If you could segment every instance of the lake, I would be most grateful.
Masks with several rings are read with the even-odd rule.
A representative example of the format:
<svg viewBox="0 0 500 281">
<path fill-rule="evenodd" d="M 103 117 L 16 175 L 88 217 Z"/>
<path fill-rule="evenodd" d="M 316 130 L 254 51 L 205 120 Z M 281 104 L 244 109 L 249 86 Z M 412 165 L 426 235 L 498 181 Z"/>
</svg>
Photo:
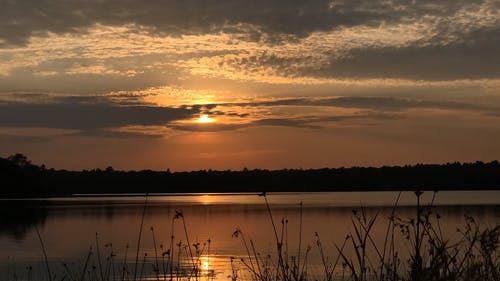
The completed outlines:
<svg viewBox="0 0 500 281">
<path fill-rule="evenodd" d="M 193 194 L 155 195 L 145 196 L 122 195 L 118 196 L 77 196 L 69 198 L 62 198 L 23 200 L 2 200 L 0 210 L 0 280 L 14 280 L 14 275 L 20 280 L 45 280 L 47 273 L 41 244 L 37 232 L 38 228 L 52 273 L 59 281 L 64 275 L 80 277 L 91 249 L 92 253 L 86 268 L 89 274 L 116 276 L 120 281 L 123 275 L 133 280 L 134 273 L 156 281 L 155 267 L 161 272 L 166 272 L 165 258 L 170 254 L 162 255 L 170 249 L 172 233 L 174 237 L 174 245 L 179 242 L 198 245 L 188 248 L 181 245 L 181 256 L 174 256 L 173 263 L 184 264 L 194 262 L 199 264 L 201 280 L 230 280 L 235 271 L 240 277 L 247 276 L 248 268 L 242 263 L 241 259 L 249 265 L 256 255 L 264 260 L 271 254 L 271 262 L 277 253 L 276 238 L 283 242 L 283 250 L 289 261 L 300 252 L 302 261 L 311 276 L 321 275 L 322 263 L 321 250 L 329 263 L 335 262 L 337 255 L 336 245 L 340 247 L 349 233 L 354 233 L 351 218 L 364 212 L 368 218 L 377 217 L 370 234 L 374 244 L 383 245 L 386 236 L 388 220 L 394 209 L 395 215 L 402 220 L 409 220 L 416 215 L 416 195 L 412 192 L 403 192 L 394 208 L 399 192 L 340 192 L 336 193 L 289 193 L 267 194 L 265 198 L 256 194 Z M 439 214 L 439 229 L 450 239 L 458 239 L 457 229 L 465 226 L 465 216 L 472 216 L 479 225 L 490 226 L 500 224 L 500 191 L 448 191 L 435 193 L 426 191 L 421 198 L 422 206 L 433 204 L 432 215 Z M 143 223 L 137 271 L 135 261 L 141 222 Z M 398 233 L 398 250 L 408 248 L 407 241 Z M 177 255 L 179 246 L 173 246 L 172 252 Z M 310 247 L 306 263 L 305 251 Z M 179 272 L 179 278 L 186 276 Z M 255 253 L 250 242 L 254 243 Z M 345 252 L 352 254 L 352 249 Z M 97 257 L 98 247 L 100 261 Z"/>
</svg>

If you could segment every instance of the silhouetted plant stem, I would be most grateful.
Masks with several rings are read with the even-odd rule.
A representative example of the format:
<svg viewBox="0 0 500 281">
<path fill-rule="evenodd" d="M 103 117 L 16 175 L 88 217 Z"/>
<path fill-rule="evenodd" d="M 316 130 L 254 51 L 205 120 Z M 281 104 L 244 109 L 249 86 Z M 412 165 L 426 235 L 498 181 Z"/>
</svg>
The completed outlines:
<svg viewBox="0 0 500 281">
<path fill-rule="evenodd" d="M 392 225 L 392 229 L 394 230 L 394 219 L 397 206 L 398 206 L 401 195 L 402 192 L 400 191 L 397 196 L 394 204 L 392 208 L 390 217 L 389 218 L 385 235 L 383 250 L 380 268 L 380 277 L 379 275 L 380 280 L 384 280 L 385 257 L 386 253 L 389 234 Z M 393 239 L 391 239 L 391 247 L 394 247 L 393 243 Z M 394 237 L 394 232 L 393 230 L 392 237 Z"/>
<path fill-rule="evenodd" d="M 115 279 L 114 272 L 114 263 L 113 258 L 115 255 L 113 251 L 113 247 L 112 243 L 109 243 L 105 245 L 105 247 L 109 247 L 109 255 L 106 259 L 106 265 L 104 273 L 104 280 L 110 281 L 111 276 L 113 276 L 113 280 Z"/>
<path fill-rule="evenodd" d="M 270 206 L 268 202 L 266 194 L 264 193 L 263 197 L 264 197 L 265 202 L 268 213 L 271 221 L 275 237 L 277 243 L 278 241 L 279 243 L 278 235 L 274 221 L 274 220 Z"/>
<path fill-rule="evenodd" d="M 174 253 L 174 230 L 175 222 L 177 215 L 174 215 L 172 218 L 171 224 L 170 249 L 170 257 L 169 261 L 170 273 L 170 281 L 174 280 L 173 279 L 173 271 Z"/>
<path fill-rule="evenodd" d="M 284 266 L 283 258 L 282 253 L 282 241 L 279 240 L 279 236 L 278 235 L 277 230 L 272 213 L 269 203 L 267 199 L 266 193 L 261 194 L 264 198 L 268 213 L 270 217 L 273 228 L 274 233 L 276 242 L 278 259 L 278 265 L 277 269 L 279 272 L 280 268 L 282 273 L 284 281 L 288 281 L 286 279 L 286 274 Z"/>
<path fill-rule="evenodd" d="M 323 268 L 326 280 L 331 280 L 327 277 L 331 274 L 329 274 L 328 264 L 325 257 L 321 241 L 318 233 L 316 231 L 315 233 L 317 246 L 320 253 L 321 261 L 322 259 Z"/>
<path fill-rule="evenodd" d="M 412 280 L 415 281 L 421 280 L 420 279 L 422 267 L 422 259 L 420 250 L 421 248 L 421 234 L 420 229 L 421 213 L 421 209 L 420 198 L 423 193 L 422 191 L 415 191 L 415 194 L 417 198 L 416 222 L 415 231 L 415 252 L 414 256 L 413 265 L 412 267 L 414 271 L 412 275 Z"/>
<path fill-rule="evenodd" d="M 74 279 L 66 263 L 65 264 L 64 262 L 63 267 L 65 271 L 65 275 L 64 279 L 67 276 L 68 277 L 70 281 L 74 281 Z"/>
<path fill-rule="evenodd" d="M 43 241 L 38 228 L 35 224 L 35 229 L 41 246 L 44 257 L 45 263 L 46 264 L 46 268 L 49 280 L 52 281 L 52 276 L 49 264 L 47 255 Z"/>
<path fill-rule="evenodd" d="M 339 253 L 336 258 L 334 263 L 331 269 L 331 273 L 330 276 L 333 277 L 333 273 L 339 262 L 341 257 L 340 253 Z M 343 251 L 348 240 L 349 240 L 349 236 L 346 236 L 340 249 L 342 251 Z"/>
<path fill-rule="evenodd" d="M 146 261 L 147 253 L 145 253 L 143 257 L 142 263 L 141 265 L 139 281 L 143 279 L 144 272 L 144 268 Z"/>
<path fill-rule="evenodd" d="M 247 244 L 247 242 L 243 232 L 237 227 L 232 236 L 234 237 L 238 237 L 241 236 L 241 241 L 242 241 L 246 251 L 248 257 L 250 262 L 250 269 L 253 271 L 255 271 L 254 265 L 252 259 L 252 255 Z M 258 264 L 258 260 L 256 259 L 257 264 Z"/>
<path fill-rule="evenodd" d="M 297 268 L 301 269 L 300 268 L 301 256 L 302 235 L 303 217 L 303 203 L 301 200 L 300 204 L 300 208 L 299 225 L 299 238 L 297 263 Z M 295 278 L 298 279 L 298 276 Z"/>
<path fill-rule="evenodd" d="M 256 251 L 255 246 L 253 240 L 250 240 L 250 242 L 252 249 L 253 254 L 256 261 L 257 267 L 259 274 L 259 276 L 262 276 L 262 272 L 260 263 L 262 263 L 259 260 L 258 255 Z"/>
<path fill-rule="evenodd" d="M 92 247 L 90 247 L 89 250 L 87 257 L 85 261 L 84 265 L 80 279 L 80 281 L 84 281 L 85 276 L 87 271 L 88 263 L 89 263 L 92 252 Z"/>
<path fill-rule="evenodd" d="M 31 281 L 32 279 L 32 266 L 28 266 L 27 268 L 27 272 L 28 276 L 27 277 L 28 281 Z"/>
<path fill-rule="evenodd" d="M 123 263 L 122 270 L 122 276 L 121 280 L 124 281 L 125 279 L 125 275 L 127 267 L 127 255 L 129 247 L 129 246 L 127 243 L 125 250 Z"/>
<path fill-rule="evenodd" d="M 308 246 L 305 253 L 303 262 L 302 267 L 300 271 L 302 276 L 307 276 L 307 268 L 309 252 L 310 252 L 311 248 L 312 247 Z"/>
<path fill-rule="evenodd" d="M 289 255 L 288 242 L 288 219 L 285 219 L 284 224 L 284 229 L 285 235 L 284 233 L 285 239 L 284 237 L 285 241 L 281 243 L 284 243 L 285 247 L 285 255 L 284 259 L 285 263 L 285 268 L 287 279 L 289 276 L 289 268 L 290 270 L 289 263 L 289 258 L 288 253 Z M 282 235 L 283 237 L 283 232 Z M 281 240 L 283 241 L 283 239 Z"/>
<path fill-rule="evenodd" d="M 160 244 L 160 248 L 162 257 L 162 276 L 164 281 L 166 280 L 167 271 L 166 270 L 165 259 L 165 255 L 169 254 L 169 253 L 164 251 L 164 247 L 163 244 Z"/>
<path fill-rule="evenodd" d="M 153 243 L 155 254 L 155 269 L 157 280 L 159 280 L 159 269 L 158 256 L 156 242 L 154 231 L 154 229 L 151 225 L 150 231 L 151 229 Z"/>
<path fill-rule="evenodd" d="M 178 245 L 177 243 L 178 249 L 177 261 L 176 272 L 176 279 L 179 280 L 180 261 L 181 253 L 181 249 L 182 243 L 179 241 Z"/>
<path fill-rule="evenodd" d="M 184 216 L 182 215 L 181 217 L 182 219 L 184 231 L 187 243 L 187 247 L 189 251 L 189 254 L 192 265 L 194 270 L 196 271 L 196 265 L 194 259 L 194 257 L 192 251 L 190 242 L 187 228 Z"/>
<path fill-rule="evenodd" d="M 134 272 L 134 279 L 132 280 L 136 281 L 137 279 L 137 269 L 139 260 L 139 256 L 140 246 L 142 235 L 143 226 L 145 215 L 148 199 L 148 194 L 146 194 L 143 211 L 142 213 L 140 227 L 137 243 L 137 247 L 135 263 Z"/>
<path fill-rule="evenodd" d="M 104 275 L 103 273 L 101 259 L 100 250 L 98 238 L 98 234 L 96 231 L 95 235 L 96 245 L 96 252 L 98 261 L 98 265 L 100 273 L 101 280 L 104 280 Z"/>
</svg>

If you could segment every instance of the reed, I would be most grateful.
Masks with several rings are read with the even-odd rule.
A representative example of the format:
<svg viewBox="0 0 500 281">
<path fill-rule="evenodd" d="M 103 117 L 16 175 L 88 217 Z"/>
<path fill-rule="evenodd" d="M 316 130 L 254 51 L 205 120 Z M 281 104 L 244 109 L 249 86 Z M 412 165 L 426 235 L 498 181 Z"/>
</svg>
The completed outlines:
<svg viewBox="0 0 500 281">
<path fill-rule="evenodd" d="M 176 210 L 172 217 L 171 232 L 169 249 L 165 251 L 162 243 L 158 245 L 154 228 L 150 227 L 153 249 L 144 249 L 141 245 L 143 228 L 147 206 L 147 197 L 142 212 L 135 260 L 129 261 L 128 256 L 129 247 L 127 243 L 122 259 L 117 260 L 112 243 L 106 243 L 103 248 L 99 234 L 95 233 L 94 245 L 90 247 L 82 266 L 73 265 L 65 263 L 61 263 L 61 270 L 56 272 L 57 274 L 53 275 L 41 233 L 36 229 L 44 258 L 47 278 L 33 278 L 33 271 L 30 266 L 25 278 L 19 277 L 17 272 L 8 273 L 10 280 L 34 280 L 39 281 L 47 279 L 51 281 L 56 280 L 83 281 L 120 281 L 167 280 L 200 280 L 202 255 L 210 258 L 212 243 L 211 238 L 204 242 L 191 243 L 191 239 L 188 229 L 188 225 L 181 211 Z M 184 241 L 180 239 L 174 246 L 175 230 L 176 221 L 181 221 Z M 206 272 L 207 281 L 214 276 L 210 272 Z M 160 260 L 159 253 L 161 253 L 161 262 L 162 272 L 160 268 Z M 118 273 L 114 268 L 121 268 Z M 92 249 L 94 246 L 96 250 L 95 254 Z M 148 256 L 148 250 L 153 254 Z M 128 271 L 133 267 L 133 272 Z"/>
<path fill-rule="evenodd" d="M 320 281 L 348 280 L 359 281 L 486 281 L 500 280 L 500 223 L 495 226 L 480 225 L 472 217 L 466 217 L 463 226 L 456 229 L 461 236 L 456 242 L 445 236 L 441 228 L 440 217 L 433 206 L 437 193 L 433 193 L 432 200 L 428 205 L 422 204 L 421 197 L 423 193 L 416 190 L 415 216 L 408 218 L 398 217 L 396 212 L 401 193 L 397 195 L 394 206 L 385 221 L 386 229 L 382 244 L 377 244 L 373 232 L 374 225 L 379 222 L 384 223 L 379 212 L 370 215 L 364 207 L 354 210 L 351 219 L 351 232 L 347 234 L 342 244 L 335 244 L 335 252 L 326 252 L 319 234 L 315 233 L 317 250 L 323 266 L 323 273 L 318 277 L 313 278 L 307 275 L 307 270 L 302 269 L 297 275 L 301 257 L 302 222 L 300 220 L 298 256 L 289 255 L 288 249 L 287 230 L 287 220 L 282 218 L 282 228 L 278 230 L 273 218 L 271 206 L 264 193 L 264 199 L 277 245 L 277 254 L 274 260 L 250 259 L 250 263 L 241 259 L 242 266 L 251 274 L 251 279 L 261 281 Z M 232 235 L 243 240 L 245 246 L 245 239 L 240 228 Z M 256 265 L 264 264 L 264 270 L 260 271 L 255 270 Z M 303 264 L 307 264 L 307 253 Z M 248 247 L 244 246 L 249 256 Z M 411 245 L 405 249 L 404 244 Z M 240 274 L 232 279 L 240 278 Z"/>
<path fill-rule="evenodd" d="M 134 272 L 134 279 L 132 280 L 136 281 L 137 279 L 137 270 L 139 259 L 140 246 L 141 242 L 143 227 L 146 210 L 147 206 L 148 198 L 148 194 L 146 194 L 143 211 L 142 213 L 140 226 L 139 231 L 138 239 L 137 243 L 137 247 L 135 263 Z"/>
<path fill-rule="evenodd" d="M 40 244 L 44 257 L 44 259 L 48 276 L 48 280 L 51 281 L 53 280 L 53 277 L 51 272 L 50 267 L 48 260 L 47 254 L 46 252 L 44 243 L 40 233 L 37 226 L 35 226 L 35 228 Z"/>
</svg>

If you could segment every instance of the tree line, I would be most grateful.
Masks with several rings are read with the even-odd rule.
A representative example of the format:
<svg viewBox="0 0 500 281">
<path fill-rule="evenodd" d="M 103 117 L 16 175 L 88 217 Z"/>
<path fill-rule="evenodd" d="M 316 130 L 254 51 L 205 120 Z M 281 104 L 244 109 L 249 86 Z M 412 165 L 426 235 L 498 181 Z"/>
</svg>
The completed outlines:
<svg viewBox="0 0 500 281">
<path fill-rule="evenodd" d="M 42 165 L 32 164 L 25 155 L 17 154 L 4 158 L 0 157 L 0 197 L 38 197 L 67 196 L 75 194 L 163 193 L 208 192 L 290 192 L 345 191 L 406 190 L 480 190 L 500 188 L 500 163 L 496 161 L 488 162 L 432 164 L 422 164 L 399 166 L 307 169 L 292 169 L 272 170 L 260 169 L 226 170 L 222 171 L 204 170 L 181 172 L 143 170 L 139 171 L 120 171 L 112 168 L 75 171 L 49 169 Z"/>
</svg>

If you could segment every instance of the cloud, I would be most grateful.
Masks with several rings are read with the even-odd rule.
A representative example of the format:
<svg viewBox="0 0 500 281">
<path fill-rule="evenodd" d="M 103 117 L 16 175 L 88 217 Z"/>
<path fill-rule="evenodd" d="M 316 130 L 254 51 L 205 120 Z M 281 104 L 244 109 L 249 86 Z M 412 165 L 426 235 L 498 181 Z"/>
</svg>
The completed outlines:
<svg viewBox="0 0 500 281">
<path fill-rule="evenodd" d="M 231 124 L 229 123 L 219 123 L 203 124 L 199 124 L 188 122 L 176 123 L 174 122 L 167 125 L 167 127 L 176 130 L 183 131 L 206 132 L 216 132 L 229 131 L 236 130 L 248 127 L 252 127 L 252 122 Z"/>
<path fill-rule="evenodd" d="M 491 116 L 496 116 L 500 109 L 492 106 L 446 101 L 432 101 L 403 99 L 391 97 L 346 97 L 324 98 L 288 98 L 250 102 L 197 104 L 174 106 L 157 106 L 141 102 L 141 95 L 132 95 L 124 92 L 122 97 L 119 93 L 110 95 L 82 96 L 39 95 L 39 103 L 20 102 L 21 97 L 14 101 L 0 101 L 0 127 L 21 128 L 47 128 L 79 130 L 64 135 L 115 138 L 158 138 L 171 134 L 175 131 L 193 131 L 216 132 L 263 126 L 271 126 L 313 129 L 321 129 L 332 124 L 345 124 L 349 123 L 361 125 L 406 118 L 407 111 L 411 109 L 435 109 L 477 112 Z M 217 117 L 217 122 L 203 124 L 191 122 L 202 113 Z"/>
<path fill-rule="evenodd" d="M 346 97 L 320 98 L 288 98 L 255 102 L 239 103 L 230 103 L 224 104 L 225 106 L 258 107 L 264 106 L 268 107 L 285 106 L 318 106 L 329 107 L 358 108 L 369 109 L 379 111 L 400 111 L 417 108 L 431 108 L 438 109 L 461 110 L 477 111 L 487 113 L 500 112 L 500 108 L 495 106 L 481 105 L 449 101 L 438 101 L 418 100 L 390 97 L 354 97 L 344 96 Z"/>
<path fill-rule="evenodd" d="M 500 46 L 500 29 L 492 30 L 478 30 L 464 37 L 458 42 L 454 42 L 444 46 L 438 45 L 395 47 L 353 49 L 343 58 L 331 58 L 329 62 L 315 67 L 306 67 L 297 69 L 298 75 L 329 78 L 396 78 L 431 81 L 436 80 L 484 79 L 500 77 L 500 56 L 498 56 L 498 46 Z"/>
<path fill-rule="evenodd" d="M 119 26 L 131 24 L 147 28 L 149 31 L 174 36 L 180 36 L 190 34 L 217 33 L 222 31 L 232 33 L 246 33 L 249 40 L 261 40 L 264 34 L 270 40 L 280 40 L 280 35 L 291 35 L 297 37 L 304 37 L 315 31 L 324 31 L 341 26 L 368 25 L 378 25 L 383 22 L 387 23 L 396 22 L 406 19 L 419 18 L 425 15 L 432 16 L 448 16 L 463 8 L 472 6 L 483 1 L 377 1 L 355 0 L 314 0 L 310 1 L 288 0 L 258 0 L 254 1 L 240 0 L 198 0 L 176 1 L 152 0 L 143 1 L 129 0 L 120 1 L 106 0 L 73 1 L 55 0 L 20 1 L 1 0 L 2 8 L 0 15 L 0 42 L 5 46 L 26 45 L 31 36 L 50 32 L 59 34 L 66 33 L 85 32 L 85 29 L 98 23 L 106 25 Z"/>
<path fill-rule="evenodd" d="M 358 121 L 358 124 L 365 125 L 364 121 L 369 121 L 368 124 L 373 121 L 388 120 L 396 120 L 403 119 L 404 115 L 399 114 L 369 111 L 364 111 L 360 112 L 353 112 L 352 114 L 340 115 L 331 114 L 329 115 L 315 115 L 312 113 L 307 116 L 294 116 L 286 118 L 277 116 L 256 118 L 236 123 L 220 123 L 204 124 L 182 123 L 169 123 L 168 127 L 176 130 L 187 131 L 217 132 L 264 126 L 277 127 L 287 127 L 309 129 L 322 129 L 332 123 L 340 123 L 352 121 Z"/>
<path fill-rule="evenodd" d="M 323 0 L 301 1 L 295 0 L 255 1 L 237 0 L 139 1 L 133 0 L 115 1 L 111 0 L 67 1 L 60 0 L 20 1 L 4 1 L 0 15 L 0 92 L 34 90 L 92 94 L 115 90 L 127 90 L 166 85 L 180 86 L 203 79 L 225 83 L 236 82 L 279 84 L 314 84 L 335 83 L 343 80 L 400 79 L 417 82 L 494 79 L 500 77 L 496 52 L 500 36 L 500 11 L 496 0 L 458 1 L 411 1 Z"/>
<path fill-rule="evenodd" d="M 467 4 L 462 2 L 449 3 L 445 1 L 435 3 L 418 1 L 423 4 L 419 6 L 388 4 L 393 8 L 397 6 L 406 12 L 396 11 L 395 14 L 407 14 L 396 21 L 391 19 L 391 15 L 385 15 L 388 19 L 375 25 L 370 22 L 361 23 L 356 25 L 341 25 L 332 30 L 317 30 L 300 40 L 256 50 L 249 49 L 248 54 L 216 56 L 190 62 L 187 66 L 192 68 L 193 73 L 224 77 L 232 79 L 265 81 L 270 83 L 282 81 L 313 81 L 306 78 L 326 81 L 338 79 L 401 79 L 435 81 L 451 81 L 465 79 L 488 79 L 500 77 L 498 50 L 500 34 L 500 11 L 495 1 L 471 2 Z M 443 9 L 442 13 L 430 11 L 433 9 Z M 370 12 L 377 13 L 375 8 Z"/>
<path fill-rule="evenodd" d="M 327 34 L 322 37 L 313 36 L 296 45 L 290 44 L 261 51 L 251 52 L 247 55 L 232 55 L 213 57 L 204 61 L 196 61 L 192 66 L 205 64 L 204 72 L 242 79 L 266 80 L 272 83 L 278 77 L 300 80 L 313 79 L 326 81 L 338 79 L 403 79 L 417 81 L 450 81 L 472 79 L 494 79 L 500 77 L 500 58 L 497 54 L 500 43 L 500 13 L 495 26 L 482 26 L 466 31 L 450 30 L 445 27 L 426 25 L 428 29 L 437 29 L 425 35 L 418 32 L 411 36 L 404 36 L 409 32 L 416 32 L 409 26 L 395 28 L 392 35 L 386 35 L 384 29 L 372 29 L 373 38 L 362 36 L 354 30 Z M 474 22 L 471 18 L 467 22 Z M 384 42 L 377 41 L 384 38 Z"/>
<path fill-rule="evenodd" d="M 199 114 L 200 110 L 199 106 L 173 108 L 165 107 L 141 106 L 120 106 L 103 103 L 88 104 L 76 103 L 63 103 L 29 104 L 16 103 L 6 104 L 0 104 L 0 126 L 9 127 L 36 127 L 87 130 L 91 130 L 120 127 L 132 125 L 163 125 L 172 121 L 190 118 Z"/>
<path fill-rule="evenodd" d="M 47 136 L 40 136 L 22 135 L 0 134 L 0 143 L 4 142 L 6 143 L 10 142 L 11 143 L 40 143 L 49 142 L 53 140 L 53 137 Z"/>
<path fill-rule="evenodd" d="M 106 129 L 92 129 L 88 130 L 84 130 L 79 132 L 68 134 L 68 136 L 94 137 L 101 138 L 105 138 L 126 139 L 130 138 L 137 139 L 155 139 L 162 138 L 166 135 L 160 133 L 152 132 L 154 133 L 148 132 L 141 132 L 125 131 L 121 131 Z"/>
</svg>

